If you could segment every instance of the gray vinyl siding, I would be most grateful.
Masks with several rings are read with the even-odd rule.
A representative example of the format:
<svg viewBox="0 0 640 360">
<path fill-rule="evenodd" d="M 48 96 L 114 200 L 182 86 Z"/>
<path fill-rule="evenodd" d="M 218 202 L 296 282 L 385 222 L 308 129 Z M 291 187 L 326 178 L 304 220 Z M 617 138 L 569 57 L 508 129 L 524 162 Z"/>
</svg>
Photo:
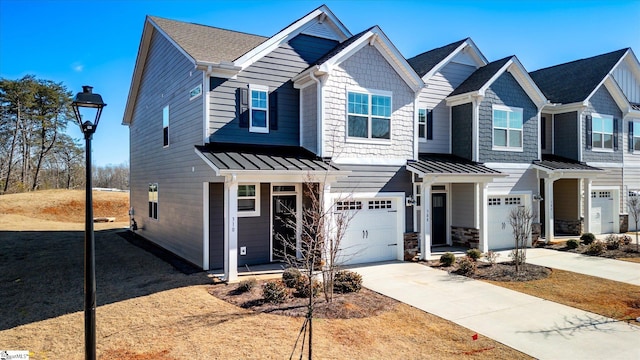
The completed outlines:
<svg viewBox="0 0 640 360">
<path fill-rule="evenodd" d="M 467 159 L 472 159 L 472 148 L 473 144 L 472 131 L 472 121 L 473 116 L 472 111 L 472 103 L 467 103 L 465 104 L 459 105 L 452 107 L 451 112 L 452 123 L 451 127 L 452 151 L 453 154 Z"/>
<path fill-rule="evenodd" d="M 510 73 L 504 72 L 486 91 L 485 96 L 479 107 L 479 123 L 478 130 L 479 154 L 478 158 L 480 162 L 523 162 L 528 163 L 538 158 L 538 113 L 537 108 L 524 90 Z M 523 152 L 501 151 L 492 150 L 493 128 L 493 117 L 492 104 L 523 108 Z"/>
<path fill-rule="evenodd" d="M 302 113 L 301 146 L 317 154 L 318 150 L 317 131 L 318 133 L 317 112 L 317 86 L 314 84 L 301 90 L 302 102 L 303 106 Z"/>
<path fill-rule="evenodd" d="M 199 266 L 203 266 L 203 183 L 215 181 L 213 171 L 194 153 L 194 145 L 203 143 L 203 96 L 189 100 L 189 91 L 204 81 L 202 72 L 194 70 L 194 65 L 165 38 L 157 32 L 152 35 L 150 48 L 143 73 L 130 127 L 130 163 L 131 205 L 134 210 L 134 216 L 139 225 L 140 235 Z M 148 218 L 148 183 L 158 183 L 158 220 Z M 162 112 L 166 105 L 170 106 L 169 146 L 163 149 Z"/>
<path fill-rule="evenodd" d="M 622 114 L 616 103 L 604 86 L 601 86 L 591 98 L 587 109 L 583 112 L 582 121 L 582 144 L 583 150 L 582 161 L 587 162 L 611 162 L 622 163 L 624 150 L 622 147 L 623 143 L 623 137 L 625 132 L 622 128 L 623 123 L 622 118 Z M 586 115 L 591 115 L 593 112 L 602 115 L 609 115 L 618 120 L 618 149 L 613 152 L 598 152 L 586 148 Z"/>
<path fill-rule="evenodd" d="M 475 207 L 474 204 L 475 200 L 474 184 L 454 183 L 451 186 L 451 212 L 452 216 L 450 220 L 451 226 L 466 227 L 474 227 L 474 211 Z"/>
<path fill-rule="evenodd" d="M 407 197 L 413 195 L 411 177 L 411 173 L 407 171 L 405 166 L 383 165 L 341 165 L 339 169 L 352 172 L 348 176 L 340 178 L 331 185 L 331 192 L 336 193 L 367 193 L 404 192 Z M 398 205 L 405 208 L 405 229 L 413 229 L 413 207 L 404 207 L 404 203 Z"/>
<path fill-rule="evenodd" d="M 271 202 L 270 183 L 262 183 L 260 186 L 260 217 L 238 217 L 238 248 L 246 246 L 247 250 L 247 255 L 242 256 L 238 250 L 238 266 L 264 264 L 270 262 L 270 245 L 271 211 L 270 206 Z"/>
<path fill-rule="evenodd" d="M 304 35 L 299 35 L 290 41 L 282 45 L 238 74 L 236 79 L 229 79 L 211 78 L 210 85 L 210 115 L 209 119 L 210 141 L 215 142 L 225 142 L 298 146 L 300 141 L 299 102 L 299 90 L 294 88 L 291 79 L 336 45 L 335 41 Z M 268 86 L 270 93 L 275 91 L 277 95 L 277 118 L 278 126 L 277 130 L 270 129 L 269 134 L 251 133 L 248 128 L 240 128 L 239 123 L 239 110 L 237 104 L 237 93 L 239 88 L 246 88 L 248 84 Z"/>
<path fill-rule="evenodd" d="M 578 131 L 577 112 L 570 112 L 554 115 L 553 130 L 553 144 L 554 154 L 563 157 L 574 160 L 579 160 L 578 149 L 579 151 L 578 143 L 579 135 Z"/>
<path fill-rule="evenodd" d="M 209 253 L 210 269 L 222 269 L 224 265 L 224 183 L 210 183 L 209 188 Z"/>
</svg>

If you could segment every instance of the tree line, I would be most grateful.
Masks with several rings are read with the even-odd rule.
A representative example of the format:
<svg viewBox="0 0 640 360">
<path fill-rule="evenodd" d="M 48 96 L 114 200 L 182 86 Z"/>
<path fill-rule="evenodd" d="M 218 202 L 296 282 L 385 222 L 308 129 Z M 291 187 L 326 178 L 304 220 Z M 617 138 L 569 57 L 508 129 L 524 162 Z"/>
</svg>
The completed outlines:
<svg viewBox="0 0 640 360">
<path fill-rule="evenodd" d="M 68 123 L 76 121 L 71 107 L 72 94 L 63 83 L 37 78 L 33 75 L 27 75 L 20 79 L 14 80 L 0 78 L 0 194 L 30 191 L 41 189 L 66 189 L 85 188 L 85 164 L 84 147 L 79 139 L 74 139 L 65 133 Z M 94 167 L 93 176 L 94 187 L 128 189 L 128 164 L 110 166 Z"/>
</svg>

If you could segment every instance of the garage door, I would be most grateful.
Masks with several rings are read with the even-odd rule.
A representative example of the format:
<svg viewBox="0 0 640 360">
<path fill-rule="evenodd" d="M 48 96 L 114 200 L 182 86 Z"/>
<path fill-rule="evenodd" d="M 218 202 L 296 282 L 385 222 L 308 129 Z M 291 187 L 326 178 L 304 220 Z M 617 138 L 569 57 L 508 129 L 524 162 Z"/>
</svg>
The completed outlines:
<svg viewBox="0 0 640 360">
<path fill-rule="evenodd" d="M 513 234 L 513 230 L 509 222 L 509 215 L 512 209 L 525 204 L 522 196 L 489 196 L 488 201 L 488 245 L 490 250 L 501 249 L 511 249 L 515 247 L 515 242 Z"/>
<path fill-rule="evenodd" d="M 614 232 L 613 211 L 613 206 L 614 200 L 612 195 L 612 191 L 592 191 L 591 195 L 592 199 L 591 222 L 591 229 L 594 234 L 605 234 Z"/>
<path fill-rule="evenodd" d="M 340 245 L 340 255 L 338 261 L 343 264 L 354 264 L 381 261 L 395 260 L 397 256 L 398 244 L 397 232 L 398 220 L 398 199 L 370 198 L 336 202 L 336 208 L 337 212 L 347 212 L 352 217 Z"/>
</svg>

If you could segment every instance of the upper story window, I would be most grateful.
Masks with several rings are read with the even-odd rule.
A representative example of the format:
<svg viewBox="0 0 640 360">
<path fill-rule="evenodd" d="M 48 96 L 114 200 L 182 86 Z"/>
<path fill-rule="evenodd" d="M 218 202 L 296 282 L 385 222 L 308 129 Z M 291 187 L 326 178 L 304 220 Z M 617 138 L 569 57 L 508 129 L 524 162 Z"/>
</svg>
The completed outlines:
<svg viewBox="0 0 640 360">
<path fill-rule="evenodd" d="M 163 147 L 168 147 L 169 145 L 169 105 L 168 105 L 163 108 Z"/>
<path fill-rule="evenodd" d="M 260 207 L 259 202 L 260 198 L 259 189 L 259 184 L 238 184 L 238 216 L 241 217 L 256 216 L 260 216 Z"/>
<path fill-rule="evenodd" d="M 269 107 L 268 100 L 268 86 L 250 85 L 249 88 L 250 97 L 249 106 L 249 132 L 265 133 L 269 133 L 269 126 L 268 111 Z"/>
<path fill-rule="evenodd" d="M 156 220 L 158 219 L 158 184 L 156 183 L 150 183 L 148 189 L 148 203 L 149 217 Z"/>
<path fill-rule="evenodd" d="M 592 149 L 597 150 L 614 150 L 614 121 L 612 117 L 594 114 L 591 121 L 592 127 Z"/>
<path fill-rule="evenodd" d="M 391 93 L 379 92 L 368 93 L 359 91 L 348 91 L 347 122 L 347 137 L 352 138 L 390 140 L 391 134 Z"/>
<path fill-rule="evenodd" d="M 629 145 L 631 149 L 631 151 L 636 152 L 640 152 L 640 121 L 631 121 L 629 127 L 630 141 Z"/>
<path fill-rule="evenodd" d="M 418 135 L 420 140 L 433 140 L 433 110 L 423 109 L 418 109 Z"/>
<path fill-rule="evenodd" d="M 493 150 L 522 151 L 523 147 L 523 110 L 520 108 L 513 108 L 504 106 L 494 105 L 492 110 L 493 114 Z"/>
</svg>

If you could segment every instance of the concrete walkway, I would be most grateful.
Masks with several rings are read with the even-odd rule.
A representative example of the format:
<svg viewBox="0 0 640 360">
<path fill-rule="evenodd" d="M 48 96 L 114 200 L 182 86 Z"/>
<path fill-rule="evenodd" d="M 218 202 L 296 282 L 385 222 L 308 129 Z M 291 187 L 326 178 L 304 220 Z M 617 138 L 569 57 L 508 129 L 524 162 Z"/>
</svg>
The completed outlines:
<svg viewBox="0 0 640 360">
<path fill-rule="evenodd" d="M 593 256 L 584 255 L 542 248 L 527 249 L 526 262 L 532 264 L 579 273 L 640 286 L 640 263 L 635 263 Z M 497 261 L 510 261 L 509 255 L 511 251 L 501 251 Z"/>
<path fill-rule="evenodd" d="M 395 262 L 357 266 L 352 269 L 363 275 L 363 285 L 370 289 L 456 323 L 539 359 L 640 359 L 640 327 L 632 325 L 493 285 L 431 268 L 421 264 L 405 262 Z"/>
</svg>

